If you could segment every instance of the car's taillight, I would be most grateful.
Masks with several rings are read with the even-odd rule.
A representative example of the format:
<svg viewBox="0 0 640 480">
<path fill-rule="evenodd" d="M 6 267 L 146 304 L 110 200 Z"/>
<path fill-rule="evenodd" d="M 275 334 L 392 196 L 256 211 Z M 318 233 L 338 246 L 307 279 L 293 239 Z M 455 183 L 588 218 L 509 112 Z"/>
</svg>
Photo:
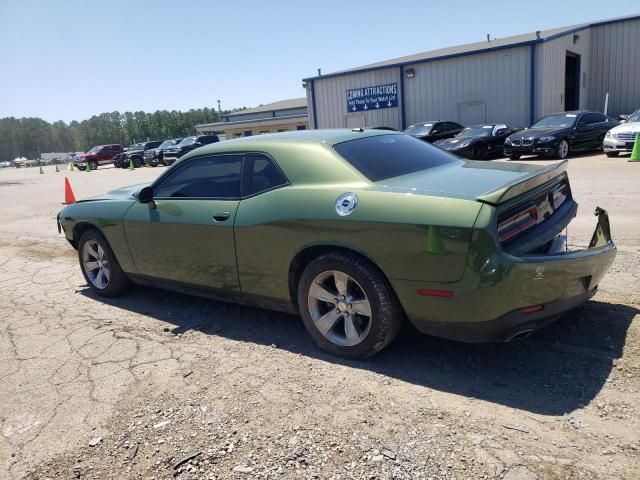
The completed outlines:
<svg viewBox="0 0 640 480">
<path fill-rule="evenodd" d="M 552 192 L 553 206 L 554 210 L 557 210 L 566 200 L 569 196 L 569 188 L 567 183 L 563 182 L 552 189 L 551 194 Z"/>
<path fill-rule="evenodd" d="M 537 224 L 538 212 L 535 205 L 531 205 L 522 210 L 516 212 L 500 221 L 498 225 L 498 235 L 501 242 L 505 242 L 528 229 L 533 227 Z"/>
</svg>

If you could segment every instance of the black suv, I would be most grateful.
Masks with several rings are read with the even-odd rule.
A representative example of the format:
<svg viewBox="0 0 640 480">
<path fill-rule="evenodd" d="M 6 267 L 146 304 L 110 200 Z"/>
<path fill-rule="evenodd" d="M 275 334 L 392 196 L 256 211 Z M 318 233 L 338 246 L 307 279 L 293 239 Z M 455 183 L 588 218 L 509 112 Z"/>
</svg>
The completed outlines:
<svg viewBox="0 0 640 480">
<path fill-rule="evenodd" d="M 145 151 L 158 147 L 163 142 L 159 141 L 149 141 L 135 144 L 128 147 L 127 151 L 118 155 L 113 159 L 113 163 L 116 168 L 127 168 L 129 165 L 130 160 L 136 168 L 141 167 L 143 163 L 143 158 Z"/>
<path fill-rule="evenodd" d="M 172 165 L 177 159 L 189 152 L 201 146 L 213 143 L 219 142 L 218 136 L 214 134 L 210 135 L 205 135 L 186 137 L 184 139 L 174 146 L 164 149 L 163 155 L 164 165 Z"/>
<path fill-rule="evenodd" d="M 160 164 L 165 165 L 164 160 L 164 150 L 177 144 L 183 139 L 181 138 L 174 139 L 168 139 L 163 142 L 156 148 L 149 149 L 144 152 L 144 164 L 150 166 L 155 167 Z"/>
</svg>

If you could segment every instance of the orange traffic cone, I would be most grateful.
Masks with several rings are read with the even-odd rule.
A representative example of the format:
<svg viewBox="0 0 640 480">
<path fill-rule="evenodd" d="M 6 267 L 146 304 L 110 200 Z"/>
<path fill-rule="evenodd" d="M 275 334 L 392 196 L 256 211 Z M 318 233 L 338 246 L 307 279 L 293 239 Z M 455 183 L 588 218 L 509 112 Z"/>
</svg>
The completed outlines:
<svg viewBox="0 0 640 480">
<path fill-rule="evenodd" d="M 65 177 L 65 200 L 62 204 L 71 204 L 76 202 L 76 200 L 74 194 L 67 177 Z"/>
</svg>

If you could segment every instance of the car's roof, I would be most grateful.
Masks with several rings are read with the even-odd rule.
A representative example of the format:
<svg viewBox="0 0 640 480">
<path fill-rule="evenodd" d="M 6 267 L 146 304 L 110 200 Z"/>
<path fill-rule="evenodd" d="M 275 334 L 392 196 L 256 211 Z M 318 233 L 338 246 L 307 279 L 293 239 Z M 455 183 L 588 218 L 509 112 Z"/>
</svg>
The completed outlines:
<svg viewBox="0 0 640 480">
<path fill-rule="evenodd" d="M 312 130 L 293 131 L 238 138 L 228 140 L 205 147 L 217 150 L 227 149 L 231 147 L 236 150 L 257 148 L 262 145 L 269 146 L 304 142 L 321 143 L 329 145 L 335 145 L 347 141 L 367 137 L 381 135 L 395 135 L 402 134 L 402 132 L 372 129 L 316 129 Z"/>
</svg>

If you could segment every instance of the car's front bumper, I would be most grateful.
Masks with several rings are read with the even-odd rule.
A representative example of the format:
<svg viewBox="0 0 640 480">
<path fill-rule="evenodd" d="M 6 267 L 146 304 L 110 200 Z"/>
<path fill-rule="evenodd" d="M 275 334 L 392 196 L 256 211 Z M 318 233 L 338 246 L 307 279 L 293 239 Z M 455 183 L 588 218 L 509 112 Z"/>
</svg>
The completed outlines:
<svg viewBox="0 0 640 480">
<path fill-rule="evenodd" d="M 611 238 L 607 213 L 598 209 L 598 223 L 589 247 L 583 250 L 562 252 L 555 254 L 512 256 L 505 252 L 495 253 L 479 265 L 469 266 L 460 282 L 431 284 L 402 280 L 390 280 L 409 319 L 421 332 L 441 337 L 468 342 L 503 342 L 541 327 L 584 302 L 594 295 L 600 282 L 615 259 L 616 248 Z M 438 292 L 451 292 L 449 296 L 424 296 L 417 293 L 421 289 Z"/>
<path fill-rule="evenodd" d="M 631 152 L 633 148 L 634 141 L 624 141 L 616 139 L 607 138 L 605 137 L 603 144 L 603 148 L 604 152 Z"/>
<path fill-rule="evenodd" d="M 505 144 L 503 148 L 503 152 L 505 156 L 518 155 L 539 155 L 548 156 L 556 154 L 556 145 L 552 143 L 534 143 L 530 145 L 511 145 Z"/>
</svg>

